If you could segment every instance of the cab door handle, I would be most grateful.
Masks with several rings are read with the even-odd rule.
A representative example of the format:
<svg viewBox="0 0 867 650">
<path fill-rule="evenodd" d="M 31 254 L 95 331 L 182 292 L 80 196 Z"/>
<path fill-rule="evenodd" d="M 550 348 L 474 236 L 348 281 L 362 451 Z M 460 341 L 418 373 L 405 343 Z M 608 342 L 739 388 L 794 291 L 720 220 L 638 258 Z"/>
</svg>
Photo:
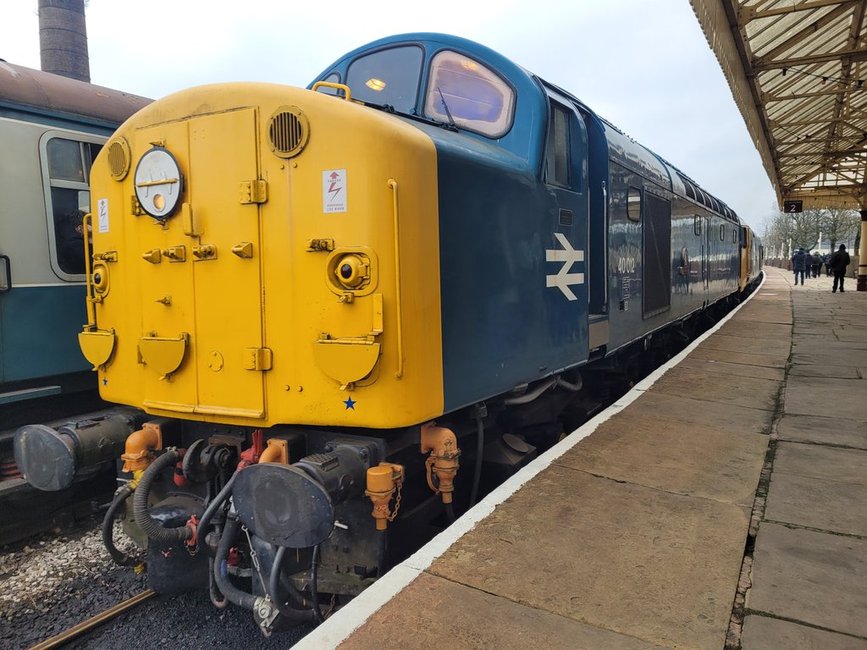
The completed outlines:
<svg viewBox="0 0 867 650">
<path fill-rule="evenodd" d="M 0 259 L 5 269 L 5 284 L 0 284 L 0 294 L 7 293 L 11 290 L 12 286 L 11 261 L 8 255 L 0 254 Z"/>
</svg>

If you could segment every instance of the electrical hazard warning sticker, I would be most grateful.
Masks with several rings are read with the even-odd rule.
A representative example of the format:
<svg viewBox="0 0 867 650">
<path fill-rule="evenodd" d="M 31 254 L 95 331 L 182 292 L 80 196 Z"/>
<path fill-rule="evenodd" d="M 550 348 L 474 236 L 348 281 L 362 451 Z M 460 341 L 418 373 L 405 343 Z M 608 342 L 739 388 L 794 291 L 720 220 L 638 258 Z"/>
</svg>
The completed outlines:
<svg viewBox="0 0 867 650">
<path fill-rule="evenodd" d="M 323 213 L 330 213 L 347 212 L 347 175 L 345 169 L 337 169 L 323 171 Z"/>
<path fill-rule="evenodd" d="M 105 233 L 109 232 L 108 199 L 102 198 L 97 201 L 97 217 L 98 233 Z"/>
</svg>

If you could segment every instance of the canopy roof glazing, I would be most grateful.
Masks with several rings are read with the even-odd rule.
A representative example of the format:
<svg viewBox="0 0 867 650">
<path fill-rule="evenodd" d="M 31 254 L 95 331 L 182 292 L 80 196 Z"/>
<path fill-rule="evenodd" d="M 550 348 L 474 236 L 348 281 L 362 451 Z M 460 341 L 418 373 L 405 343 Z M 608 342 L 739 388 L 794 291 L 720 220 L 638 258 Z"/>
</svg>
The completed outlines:
<svg viewBox="0 0 867 650">
<path fill-rule="evenodd" d="M 841 207 L 867 209 L 867 32 L 865 25 L 866 0 L 690 0 L 705 34 L 722 68 L 780 200 L 801 199 L 805 208 Z"/>
</svg>

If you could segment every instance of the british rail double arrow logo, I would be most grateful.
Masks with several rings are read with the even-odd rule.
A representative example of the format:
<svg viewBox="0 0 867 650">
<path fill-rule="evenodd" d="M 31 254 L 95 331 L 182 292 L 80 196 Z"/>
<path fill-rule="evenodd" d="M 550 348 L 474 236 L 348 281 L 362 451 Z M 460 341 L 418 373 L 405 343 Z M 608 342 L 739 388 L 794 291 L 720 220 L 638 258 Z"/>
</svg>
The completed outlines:
<svg viewBox="0 0 867 650">
<path fill-rule="evenodd" d="M 585 284 L 584 273 L 577 272 L 570 273 L 573 263 L 584 261 L 585 255 L 583 250 L 575 250 L 563 233 L 553 233 L 563 249 L 546 249 L 546 262 L 563 262 L 562 268 L 555 274 L 546 276 L 546 287 L 557 287 L 569 301 L 574 301 L 578 298 L 569 286 L 574 285 Z"/>
</svg>

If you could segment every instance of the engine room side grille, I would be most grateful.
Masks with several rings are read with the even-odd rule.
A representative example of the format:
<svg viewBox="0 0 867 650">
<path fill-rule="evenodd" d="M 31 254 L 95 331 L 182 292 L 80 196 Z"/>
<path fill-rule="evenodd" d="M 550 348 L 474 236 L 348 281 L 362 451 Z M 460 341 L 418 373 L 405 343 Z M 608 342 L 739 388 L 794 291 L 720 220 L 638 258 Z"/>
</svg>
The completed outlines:
<svg viewBox="0 0 867 650">
<path fill-rule="evenodd" d="M 298 155 L 303 149 L 307 142 L 309 135 L 309 125 L 306 117 L 301 110 L 293 106 L 279 108 L 271 118 L 268 131 L 271 149 L 275 155 L 284 158 L 288 158 Z"/>
</svg>

